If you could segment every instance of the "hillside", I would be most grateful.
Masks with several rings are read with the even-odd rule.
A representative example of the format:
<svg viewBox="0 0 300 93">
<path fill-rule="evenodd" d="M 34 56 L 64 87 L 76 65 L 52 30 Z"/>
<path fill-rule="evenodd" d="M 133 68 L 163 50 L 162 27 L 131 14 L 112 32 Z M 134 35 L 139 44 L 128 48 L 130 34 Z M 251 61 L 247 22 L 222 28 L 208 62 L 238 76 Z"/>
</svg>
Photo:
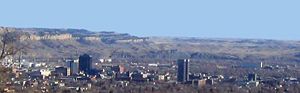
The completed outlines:
<svg viewBox="0 0 300 93">
<path fill-rule="evenodd" d="M 180 58 L 189 58 L 201 61 L 235 61 L 239 62 L 246 61 L 248 62 L 253 61 L 258 62 L 262 61 L 269 62 L 300 62 L 300 41 L 285 41 L 275 40 L 253 39 L 221 39 L 187 38 L 152 37 L 143 37 L 133 36 L 125 33 L 105 32 L 94 31 L 94 32 L 82 29 L 58 29 L 36 28 L 8 28 L 12 31 L 16 31 L 22 33 L 22 39 L 24 42 L 29 43 L 28 49 L 25 50 L 23 57 L 26 58 L 74 58 L 81 54 L 86 53 L 93 55 L 96 58 L 110 58 L 119 59 L 140 60 L 155 61 L 174 60 Z"/>
</svg>

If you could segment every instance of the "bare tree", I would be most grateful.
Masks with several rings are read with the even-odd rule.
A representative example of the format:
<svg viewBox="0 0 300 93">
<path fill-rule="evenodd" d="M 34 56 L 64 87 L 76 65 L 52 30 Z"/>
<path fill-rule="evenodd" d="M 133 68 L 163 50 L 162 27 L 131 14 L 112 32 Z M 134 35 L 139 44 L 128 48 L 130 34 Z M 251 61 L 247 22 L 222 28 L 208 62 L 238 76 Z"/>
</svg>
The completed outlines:
<svg viewBox="0 0 300 93">
<path fill-rule="evenodd" d="M 0 45 L 0 60 L 1 60 L 9 56 L 10 56 L 14 55 L 20 51 L 25 48 L 25 46 L 21 44 L 21 34 L 18 32 L 9 30 L 8 28 L 2 27 L 0 29 L 0 40 L 1 38 Z"/>
<path fill-rule="evenodd" d="M 20 32 L 10 30 L 10 29 L 4 27 L 0 27 L 0 64 L 4 58 L 15 55 L 20 51 L 26 47 L 25 43 L 21 43 L 21 36 Z M 0 92 L 3 91 L 3 85 L 4 81 L 8 80 L 10 76 L 9 76 L 11 73 L 11 68 L 8 68 L 2 67 L 1 63 L 0 65 Z"/>
</svg>

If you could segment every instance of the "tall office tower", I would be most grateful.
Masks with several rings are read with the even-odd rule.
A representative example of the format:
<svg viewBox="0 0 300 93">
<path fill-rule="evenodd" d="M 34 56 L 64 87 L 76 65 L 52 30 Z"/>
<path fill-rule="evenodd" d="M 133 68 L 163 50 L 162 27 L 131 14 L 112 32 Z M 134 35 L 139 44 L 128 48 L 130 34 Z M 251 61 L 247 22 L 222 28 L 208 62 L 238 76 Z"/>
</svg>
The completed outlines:
<svg viewBox="0 0 300 93">
<path fill-rule="evenodd" d="M 248 81 L 257 81 L 257 74 L 248 74 Z"/>
<path fill-rule="evenodd" d="M 79 70 L 84 72 L 85 73 L 89 73 L 91 71 L 92 67 L 92 57 L 90 55 L 86 54 L 82 55 L 79 57 Z"/>
<path fill-rule="evenodd" d="M 66 60 L 67 64 L 67 74 L 68 76 L 73 75 L 77 75 L 79 72 L 79 60 Z"/>
<path fill-rule="evenodd" d="M 189 64 L 190 60 L 188 59 L 180 59 L 176 62 L 178 62 L 177 65 L 178 63 L 178 67 L 177 80 L 179 82 L 187 82 L 189 79 Z"/>
</svg>

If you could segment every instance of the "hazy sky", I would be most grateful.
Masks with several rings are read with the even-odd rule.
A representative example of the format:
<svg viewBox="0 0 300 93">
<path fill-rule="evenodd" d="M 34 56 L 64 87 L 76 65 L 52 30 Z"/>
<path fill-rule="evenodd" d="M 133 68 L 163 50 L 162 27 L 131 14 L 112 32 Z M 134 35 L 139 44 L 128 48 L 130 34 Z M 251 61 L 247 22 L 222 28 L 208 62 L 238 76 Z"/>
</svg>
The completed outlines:
<svg viewBox="0 0 300 93">
<path fill-rule="evenodd" d="M 171 36 L 217 38 L 257 38 L 276 39 L 295 40 L 300 40 L 300 0 L 2 0 L 0 4 L 0 26 L 25 27 L 61 28 L 82 28 L 95 31 L 102 31 L 104 30 L 125 33 L 142 36 Z"/>
</svg>

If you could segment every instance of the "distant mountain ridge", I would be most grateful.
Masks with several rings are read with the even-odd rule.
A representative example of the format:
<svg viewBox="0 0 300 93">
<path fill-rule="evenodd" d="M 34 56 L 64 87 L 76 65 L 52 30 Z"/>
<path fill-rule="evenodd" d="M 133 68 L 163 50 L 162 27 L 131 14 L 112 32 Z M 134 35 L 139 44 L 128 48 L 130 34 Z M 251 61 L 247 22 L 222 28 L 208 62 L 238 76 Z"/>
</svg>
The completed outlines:
<svg viewBox="0 0 300 93">
<path fill-rule="evenodd" d="M 212 61 L 216 62 L 217 61 L 244 62 L 244 61 L 251 62 L 259 62 L 263 61 L 268 62 L 300 62 L 300 41 L 294 41 L 269 40 L 265 39 L 212 39 L 194 38 L 160 37 L 139 37 L 124 33 L 106 32 L 94 32 L 82 29 L 59 29 L 37 28 L 7 28 L 13 31 L 21 32 L 23 36 L 22 38 L 30 45 L 23 57 L 26 58 L 77 58 L 79 54 L 87 53 L 93 55 L 95 60 L 99 58 L 107 58 L 122 59 L 141 62 L 150 62 L 171 60 L 175 60 L 181 58 L 189 58 L 195 60 L 207 62 Z"/>
<path fill-rule="evenodd" d="M 76 40 L 80 39 L 85 40 L 91 40 L 91 41 L 95 40 L 102 41 L 106 43 L 117 43 L 115 42 L 121 43 L 138 42 L 142 42 L 146 41 L 147 38 L 143 37 L 132 36 L 128 34 L 124 33 L 106 32 L 107 31 L 98 32 L 94 32 L 83 29 L 57 29 L 39 28 L 14 28 L 10 27 L 6 29 L 10 29 L 12 31 L 16 31 L 21 32 L 23 33 L 22 40 L 72 40 L 70 39 Z"/>
</svg>

